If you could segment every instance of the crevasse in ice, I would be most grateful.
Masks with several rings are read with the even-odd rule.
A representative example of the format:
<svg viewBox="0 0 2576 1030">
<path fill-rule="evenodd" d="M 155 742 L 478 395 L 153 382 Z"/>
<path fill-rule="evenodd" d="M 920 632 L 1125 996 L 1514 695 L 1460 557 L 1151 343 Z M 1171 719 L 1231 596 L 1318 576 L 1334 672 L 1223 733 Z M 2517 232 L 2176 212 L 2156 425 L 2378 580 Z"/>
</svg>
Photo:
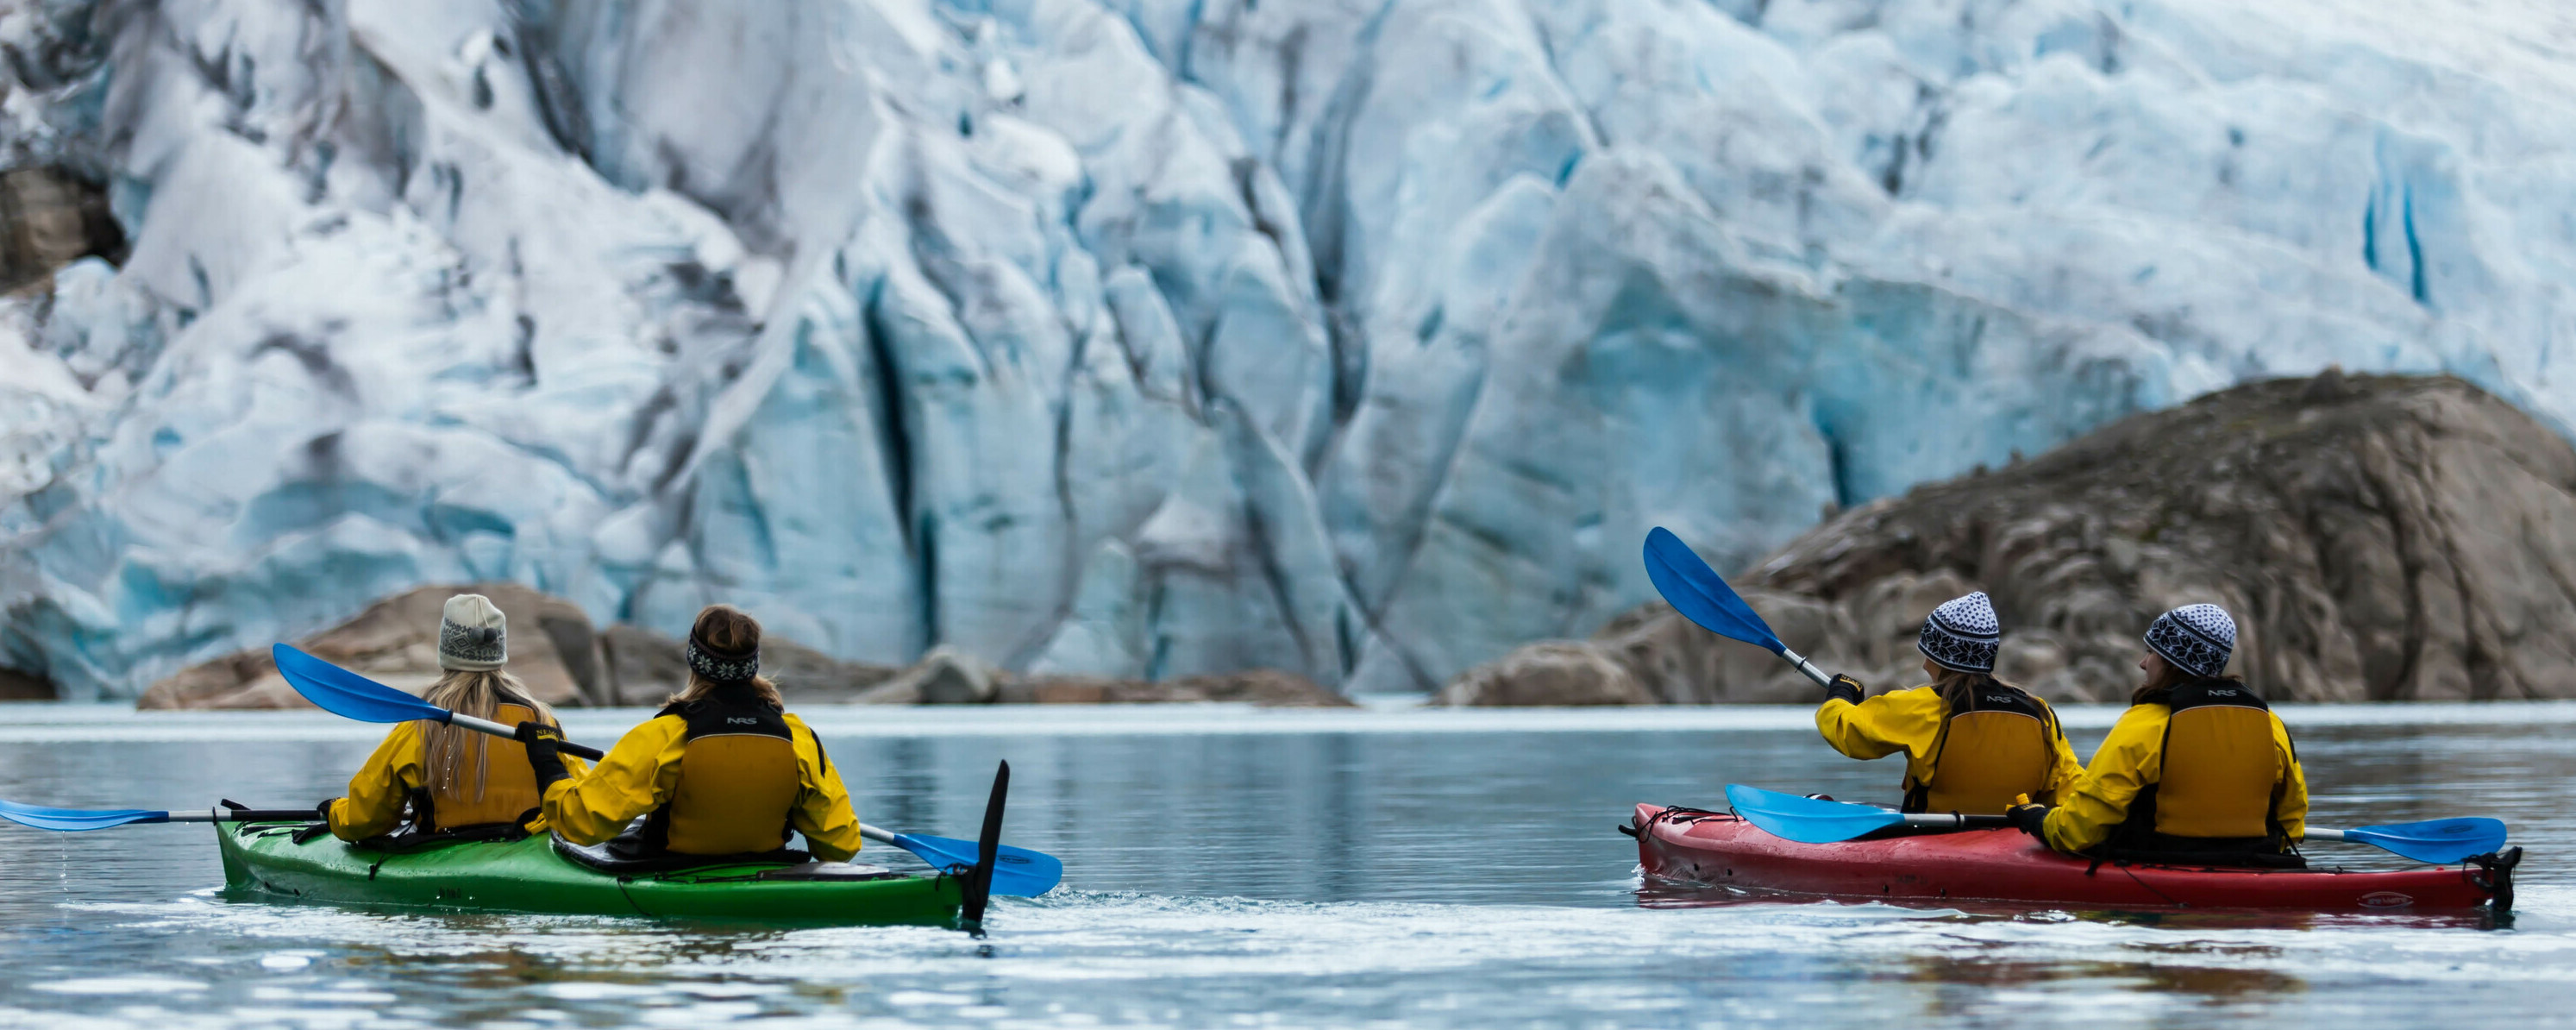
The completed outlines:
<svg viewBox="0 0 2576 1030">
<path fill-rule="evenodd" d="M 121 269 L 86 260 L 9 305 L 0 356 L 0 664 L 47 673 L 77 695 L 128 693 L 193 659 L 306 631 L 417 583 L 508 577 L 575 598 L 595 616 L 678 631 L 702 602 L 742 603 L 783 634 L 849 657 L 898 662 L 946 642 L 1026 670 L 1142 677 L 1271 665 L 1355 689 L 1421 688 L 1529 638 L 1581 633 L 1651 594 L 1635 553 L 1646 526 L 1668 525 L 1723 563 L 1744 561 L 1841 506 L 2042 450 L 2096 424 L 2249 377 L 2345 368 L 2456 372 L 2564 424 L 2576 392 L 2553 368 L 2575 253 L 2576 19 L 2543 2 L 2108 0 L 1391 0 L 791 0 L 743 5 L 584 0 L 99 3 L 48 0 L 0 12 L 14 77 L 0 106 L 9 163 L 61 162 L 104 178 L 133 250 Z"/>
</svg>

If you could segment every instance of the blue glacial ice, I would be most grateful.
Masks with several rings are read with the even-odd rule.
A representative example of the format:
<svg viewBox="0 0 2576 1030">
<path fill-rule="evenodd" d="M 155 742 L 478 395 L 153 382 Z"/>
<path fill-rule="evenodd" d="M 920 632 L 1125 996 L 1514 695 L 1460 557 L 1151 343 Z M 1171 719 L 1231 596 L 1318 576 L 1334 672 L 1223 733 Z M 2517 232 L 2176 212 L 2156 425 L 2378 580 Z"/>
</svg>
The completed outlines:
<svg viewBox="0 0 2576 1030">
<path fill-rule="evenodd" d="M 678 631 L 703 602 L 742 603 L 785 635 L 847 657 L 899 663 L 944 643 L 1026 670 L 1147 678 L 1270 665 L 1357 690 L 1423 689 L 1529 639 L 1582 633 L 1652 594 L 1634 555 L 1646 526 L 1667 524 L 1724 565 L 1753 559 L 1828 511 L 2050 447 L 2096 424 L 2250 378 L 2344 368 L 2459 373 L 2564 426 L 2576 413 L 2576 383 L 2553 374 L 2576 265 L 2576 52 L 2576 16 L 2536 0 L 2461 10 L 2423 0 L 1829 0 L 800 0 L 711 6 L 623 0 L 122 4 L 51 0 L 0 11 L 0 39 L 23 54 L 0 102 L 0 164 L 61 163 L 103 178 L 133 249 L 121 268 L 86 259 L 0 313 L 0 664 L 49 674 L 76 696 L 129 695 L 190 661 L 314 629 L 417 583 L 507 577 L 574 598 L 595 617 Z"/>
</svg>

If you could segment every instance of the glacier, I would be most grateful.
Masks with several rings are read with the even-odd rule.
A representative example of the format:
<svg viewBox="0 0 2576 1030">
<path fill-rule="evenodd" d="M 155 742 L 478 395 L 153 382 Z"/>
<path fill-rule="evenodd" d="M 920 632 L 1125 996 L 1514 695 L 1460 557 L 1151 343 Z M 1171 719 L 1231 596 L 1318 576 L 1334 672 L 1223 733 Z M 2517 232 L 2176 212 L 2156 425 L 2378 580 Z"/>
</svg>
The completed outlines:
<svg viewBox="0 0 2576 1030">
<path fill-rule="evenodd" d="M 1664 525 L 1736 568 L 1838 508 L 2044 450 L 2098 424 L 2252 378 L 2346 369 L 2460 374 L 2563 428 L 2576 418 L 2576 383 L 2555 373 L 2576 235 L 2576 16 L 2546 2 L 2099 0 L 789 0 L 743 5 L 649 0 L 34 0 L 0 11 L 0 167 L 63 166 L 102 182 L 132 249 L 120 266 L 86 258 L 0 307 L 0 664 L 49 676 L 71 697 L 126 696 L 191 661 L 315 629 L 416 584 L 507 578 L 574 599 L 596 618 L 678 632 L 701 603 L 740 603 L 784 635 L 846 658 L 899 663 L 944 644 L 1026 671 L 1146 678 L 1274 666 L 1352 691 L 1424 690 L 1528 640 L 1582 634 L 1652 595 L 1635 550 L 1647 526 Z"/>
</svg>

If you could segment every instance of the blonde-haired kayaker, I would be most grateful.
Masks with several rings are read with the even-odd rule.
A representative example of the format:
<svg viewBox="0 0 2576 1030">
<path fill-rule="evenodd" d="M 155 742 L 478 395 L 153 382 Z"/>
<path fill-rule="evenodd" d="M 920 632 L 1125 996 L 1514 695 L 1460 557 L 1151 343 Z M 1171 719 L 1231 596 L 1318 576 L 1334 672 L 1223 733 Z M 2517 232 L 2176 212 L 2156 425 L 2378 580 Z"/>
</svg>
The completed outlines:
<svg viewBox="0 0 2576 1030">
<path fill-rule="evenodd" d="M 648 817 L 638 832 L 613 847 L 643 854 L 724 855 L 768 852 L 784 848 L 791 830 L 802 833 L 812 854 L 827 861 L 845 861 L 859 852 L 862 842 L 846 789 L 811 730 L 785 710 L 777 686 L 757 674 L 761 626 L 750 616 L 729 606 L 717 605 L 701 610 L 685 649 L 690 672 L 686 688 L 652 719 L 628 732 L 588 774 L 576 777 L 561 765 L 556 732 L 534 723 L 523 724 L 520 732 L 543 789 L 543 814 L 558 834 L 579 844 L 594 844 L 620 837 L 637 815 Z"/>
<path fill-rule="evenodd" d="M 323 803 L 320 809 L 334 836 L 353 842 L 384 834 L 402 824 L 408 803 L 413 832 L 454 834 L 499 831 L 499 835 L 544 832 L 536 774 L 523 752 L 464 728 L 422 720 L 396 724 L 349 782 L 348 796 Z M 442 676 L 423 697 L 431 705 L 506 724 L 534 721 L 553 726 L 556 718 L 546 704 L 532 699 L 523 684 L 506 670 L 506 617 L 485 595 L 462 593 L 443 605 L 437 650 Z"/>
<path fill-rule="evenodd" d="M 1902 811 L 2001 815 L 2019 795 L 2047 798 L 2073 781 L 2082 769 L 2047 703 L 1992 676 L 2001 636 L 2000 624 L 1988 596 L 1979 591 L 1941 604 L 1926 618 L 1917 639 L 1931 683 L 1866 699 L 1862 683 L 1848 676 L 1835 676 L 1815 721 L 1826 741 L 1848 757 L 1867 760 L 1902 752 L 1908 756 Z"/>
<path fill-rule="evenodd" d="M 2236 640 L 2236 625 L 2226 611 L 2213 604 L 2193 604 L 2159 615 L 2143 638 L 2149 653 L 2138 663 L 2146 678 L 2080 778 L 2052 809 L 2035 803 L 2012 810 L 2015 823 L 2064 853 L 2098 853 L 2106 857 L 2154 856 L 2206 864 L 2302 865 L 2290 849 L 2303 835 L 2308 802 L 2304 775 L 2288 732 L 2276 714 L 2240 678 L 2223 674 Z"/>
</svg>

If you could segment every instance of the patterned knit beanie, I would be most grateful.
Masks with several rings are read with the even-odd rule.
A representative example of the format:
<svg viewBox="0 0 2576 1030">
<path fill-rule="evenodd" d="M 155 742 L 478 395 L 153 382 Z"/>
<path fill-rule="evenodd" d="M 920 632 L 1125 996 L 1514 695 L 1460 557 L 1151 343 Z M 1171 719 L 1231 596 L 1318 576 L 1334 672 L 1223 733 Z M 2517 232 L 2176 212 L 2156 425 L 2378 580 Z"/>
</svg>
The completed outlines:
<svg viewBox="0 0 2576 1030">
<path fill-rule="evenodd" d="M 2176 608 L 2158 617 L 2144 636 L 2144 641 L 2150 649 L 2184 671 L 2199 677 L 2216 677 L 2224 671 L 2236 640 L 2236 625 L 2228 613 L 2217 605 L 2202 603 Z"/>
<path fill-rule="evenodd" d="M 1957 671 L 1992 674 L 2000 640 L 2000 625 L 1989 598 L 1982 592 L 1973 592 L 1939 605 L 1924 622 L 1919 635 L 1918 647 L 1924 655 L 1940 666 Z"/>
<path fill-rule="evenodd" d="M 505 615 L 486 597 L 477 593 L 452 596 L 443 607 L 437 651 L 441 669 L 464 671 L 488 671 L 501 669 L 507 662 Z"/>
</svg>

